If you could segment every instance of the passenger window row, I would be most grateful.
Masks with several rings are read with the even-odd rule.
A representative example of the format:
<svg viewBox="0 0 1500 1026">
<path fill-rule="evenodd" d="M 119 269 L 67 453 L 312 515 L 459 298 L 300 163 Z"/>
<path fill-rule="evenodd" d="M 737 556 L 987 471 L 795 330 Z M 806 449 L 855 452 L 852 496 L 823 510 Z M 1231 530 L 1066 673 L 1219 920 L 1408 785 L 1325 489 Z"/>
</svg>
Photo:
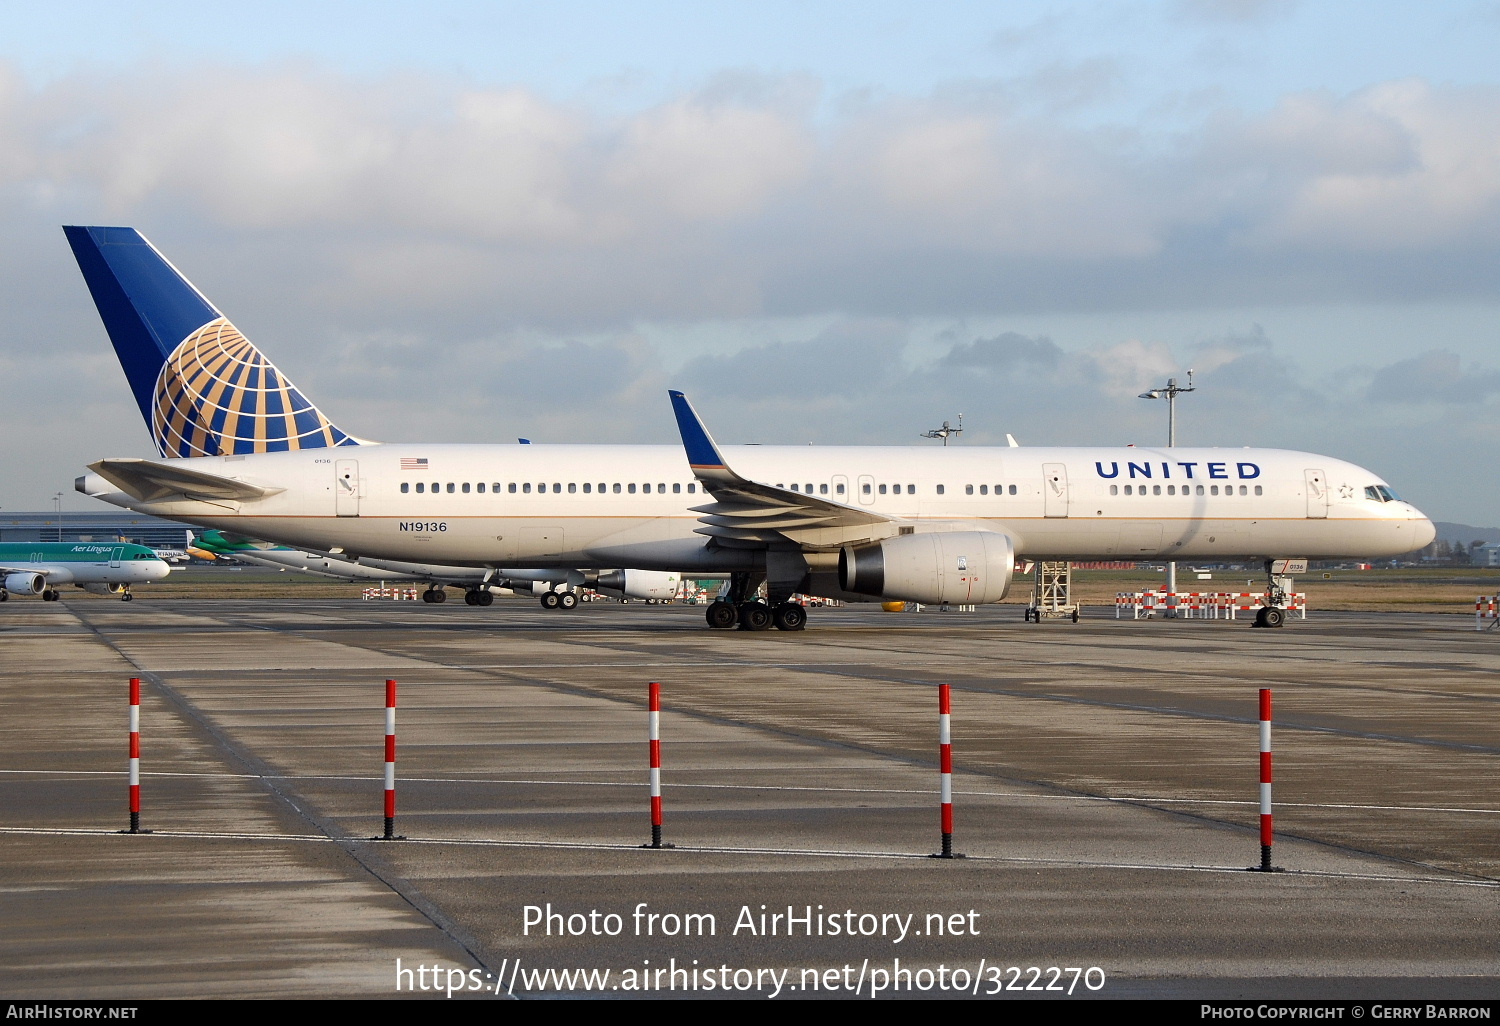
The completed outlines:
<svg viewBox="0 0 1500 1026">
<path fill-rule="evenodd" d="M 1150 494 L 1161 495 L 1165 486 L 1167 496 L 1179 494 L 1178 485 L 1152 485 Z M 1195 494 L 1201 496 L 1205 494 L 1205 485 L 1199 484 L 1195 486 L 1181 485 L 1180 495 Z M 1137 494 L 1143 496 L 1148 494 L 1146 485 L 1133 486 L 1128 484 L 1123 486 L 1124 495 Z M 1217 496 L 1221 494 L 1220 485 L 1209 485 L 1207 494 Z M 1235 494 L 1234 485 L 1224 485 L 1221 493 L 1227 496 Z M 1247 485 L 1238 485 L 1238 494 L 1242 496 L 1251 494 Z M 1110 495 L 1120 495 L 1120 485 L 1110 485 Z M 1253 488 L 1253 494 L 1260 497 L 1263 493 L 1263 487 L 1256 484 Z M 1190 494 L 1190 486 L 1195 490 Z"/>
<path fill-rule="evenodd" d="M 567 493 L 574 494 L 580 491 L 579 483 L 541 482 L 514 482 L 506 483 L 496 482 L 488 487 L 491 493 L 528 494 L 543 494 L 547 493 L 560 494 L 566 489 Z M 615 483 L 611 486 L 604 482 L 597 483 L 586 482 L 581 485 L 581 493 L 617 494 L 653 494 L 667 494 L 669 486 L 665 483 Z M 434 494 L 442 493 L 486 494 L 486 483 L 472 483 L 432 482 L 429 491 Z M 410 493 L 425 494 L 429 489 L 427 482 L 402 482 L 399 489 L 402 494 Z M 684 485 L 678 481 L 670 485 L 671 494 L 684 493 Z M 685 485 L 686 494 L 696 494 L 696 483 L 690 482 Z"/>
</svg>

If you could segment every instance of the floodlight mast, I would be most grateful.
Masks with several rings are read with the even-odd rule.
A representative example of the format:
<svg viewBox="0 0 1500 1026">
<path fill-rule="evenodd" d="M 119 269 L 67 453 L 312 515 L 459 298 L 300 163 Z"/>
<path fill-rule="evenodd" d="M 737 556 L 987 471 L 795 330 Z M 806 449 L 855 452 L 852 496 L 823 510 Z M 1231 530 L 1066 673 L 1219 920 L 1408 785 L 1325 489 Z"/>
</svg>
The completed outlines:
<svg viewBox="0 0 1500 1026">
<path fill-rule="evenodd" d="M 1175 447 L 1175 399 L 1180 394 L 1195 391 L 1192 381 L 1194 372 L 1190 368 L 1187 373 L 1187 386 L 1179 386 L 1176 377 L 1169 378 L 1167 385 L 1160 388 L 1155 388 L 1140 394 L 1138 398 L 1149 399 L 1166 398 L 1168 407 L 1168 447 Z M 1176 560 L 1167 562 L 1167 578 L 1166 582 L 1167 602 L 1164 618 L 1177 618 Z"/>
<path fill-rule="evenodd" d="M 948 445 L 949 437 L 963 433 L 961 412 L 958 416 L 958 423 L 956 427 L 952 426 L 945 420 L 940 428 L 934 429 L 923 433 L 918 437 L 941 439 L 944 446 Z"/>
</svg>

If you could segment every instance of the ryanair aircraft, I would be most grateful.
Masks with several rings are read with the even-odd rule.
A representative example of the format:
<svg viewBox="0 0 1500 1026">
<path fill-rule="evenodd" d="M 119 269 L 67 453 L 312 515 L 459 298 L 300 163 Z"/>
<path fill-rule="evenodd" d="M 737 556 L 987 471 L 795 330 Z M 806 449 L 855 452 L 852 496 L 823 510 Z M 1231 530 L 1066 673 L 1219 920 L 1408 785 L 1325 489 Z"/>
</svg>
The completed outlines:
<svg viewBox="0 0 1500 1026">
<path fill-rule="evenodd" d="M 630 567 L 665 573 L 730 575 L 729 593 L 706 611 L 713 628 L 801 630 L 807 614 L 790 596 L 802 592 L 851 600 L 998 603 L 1008 591 L 1017 560 L 1266 559 L 1323 558 L 1393 556 L 1423 547 L 1436 536 L 1431 522 L 1369 470 L 1323 455 L 1266 449 L 717 446 L 682 392 L 669 394 L 684 446 L 378 444 L 341 431 L 133 228 L 66 227 L 68 238 L 162 459 L 101 459 L 76 483 L 79 491 L 134 510 L 352 559 L 480 567 L 542 566 L 583 580 L 584 567 Z M 1262 620 L 1282 622 L 1274 605 Z M 753 598 L 764 581 L 768 602 Z"/>
</svg>

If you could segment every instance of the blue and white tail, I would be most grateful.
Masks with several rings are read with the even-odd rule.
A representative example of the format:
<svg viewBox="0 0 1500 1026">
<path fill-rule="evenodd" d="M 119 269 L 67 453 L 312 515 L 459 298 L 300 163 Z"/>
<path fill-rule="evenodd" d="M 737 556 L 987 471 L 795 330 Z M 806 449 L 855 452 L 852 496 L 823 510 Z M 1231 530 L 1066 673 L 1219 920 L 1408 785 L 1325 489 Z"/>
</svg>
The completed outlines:
<svg viewBox="0 0 1500 1026">
<path fill-rule="evenodd" d="M 154 441 L 163 457 L 182 457 L 244 454 L 356 445 L 360 442 L 336 427 L 133 227 L 63 227 Z"/>
</svg>

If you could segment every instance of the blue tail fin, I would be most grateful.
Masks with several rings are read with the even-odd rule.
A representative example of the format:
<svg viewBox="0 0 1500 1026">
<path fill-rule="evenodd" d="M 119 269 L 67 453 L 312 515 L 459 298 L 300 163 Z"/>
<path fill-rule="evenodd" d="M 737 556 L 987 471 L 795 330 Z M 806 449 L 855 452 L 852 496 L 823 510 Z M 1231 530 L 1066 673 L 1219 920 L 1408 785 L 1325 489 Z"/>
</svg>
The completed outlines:
<svg viewBox="0 0 1500 1026">
<path fill-rule="evenodd" d="M 336 427 L 144 238 L 132 227 L 63 227 L 148 427 L 163 457 L 243 454 L 354 445 L 359 442 Z"/>
</svg>

